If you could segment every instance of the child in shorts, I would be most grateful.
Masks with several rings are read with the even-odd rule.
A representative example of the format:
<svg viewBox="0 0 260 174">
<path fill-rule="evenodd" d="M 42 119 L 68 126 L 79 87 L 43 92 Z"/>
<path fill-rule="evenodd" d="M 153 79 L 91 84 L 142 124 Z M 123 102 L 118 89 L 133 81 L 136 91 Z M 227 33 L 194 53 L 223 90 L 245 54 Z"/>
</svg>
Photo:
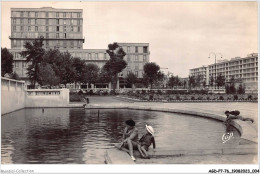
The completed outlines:
<svg viewBox="0 0 260 174">
<path fill-rule="evenodd" d="M 149 158 L 149 156 L 147 152 L 150 145 L 153 144 L 153 149 L 155 149 L 156 148 L 155 143 L 154 135 L 154 131 L 152 127 L 153 126 L 146 125 L 146 131 L 147 133 L 141 137 L 141 138 L 138 143 L 138 149 L 140 153 L 143 158 Z"/>
</svg>

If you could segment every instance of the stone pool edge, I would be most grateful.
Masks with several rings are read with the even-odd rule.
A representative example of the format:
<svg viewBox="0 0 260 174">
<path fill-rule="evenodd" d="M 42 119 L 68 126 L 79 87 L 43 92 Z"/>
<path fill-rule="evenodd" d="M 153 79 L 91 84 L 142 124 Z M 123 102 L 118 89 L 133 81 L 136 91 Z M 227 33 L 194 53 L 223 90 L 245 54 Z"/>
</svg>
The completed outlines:
<svg viewBox="0 0 260 174">
<path fill-rule="evenodd" d="M 208 118 L 220 121 L 222 122 L 225 121 L 226 117 L 226 116 L 218 114 L 214 114 L 210 113 L 202 112 L 187 110 L 176 109 L 166 108 L 157 107 L 141 106 L 131 105 L 130 103 L 127 105 L 123 105 L 107 106 L 95 104 L 91 104 L 87 105 L 85 109 L 131 109 L 136 110 L 155 111 L 172 113 L 176 113 L 181 114 L 190 115 Z M 249 124 L 246 122 L 239 120 L 233 120 L 231 123 L 232 127 L 233 126 L 240 132 L 242 140 L 243 139 L 254 143 L 258 143 L 257 138 L 257 133 L 255 129 Z"/>
</svg>

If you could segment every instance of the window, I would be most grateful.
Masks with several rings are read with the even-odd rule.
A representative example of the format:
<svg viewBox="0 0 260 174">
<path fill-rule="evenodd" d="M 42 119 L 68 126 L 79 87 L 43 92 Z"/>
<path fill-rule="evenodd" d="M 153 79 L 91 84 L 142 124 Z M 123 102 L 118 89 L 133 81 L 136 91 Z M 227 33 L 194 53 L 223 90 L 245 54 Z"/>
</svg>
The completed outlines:
<svg viewBox="0 0 260 174">
<path fill-rule="evenodd" d="M 16 31 L 16 26 L 13 26 L 13 31 Z"/>
<path fill-rule="evenodd" d="M 64 18 L 64 25 L 66 25 L 66 20 Z"/>
<path fill-rule="evenodd" d="M 13 24 L 16 24 L 16 19 L 13 19 Z"/>
<path fill-rule="evenodd" d="M 49 33 L 46 33 L 46 38 L 49 38 Z"/>
<path fill-rule="evenodd" d="M 148 53 L 148 48 L 149 47 L 145 46 L 143 48 L 143 53 Z"/>
<path fill-rule="evenodd" d="M 66 32 L 66 26 L 64 26 L 64 32 Z"/>
<path fill-rule="evenodd" d="M 135 49 L 135 53 L 138 53 L 138 47 L 136 45 Z"/>
<path fill-rule="evenodd" d="M 56 19 L 56 24 L 59 24 L 59 19 Z"/>
<path fill-rule="evenodd" d="M 21 19 L 21 23 L 22 25 L 24 20 L 22 19 Z"/>
<path fill-rule="evenodd" d="M 31 24 L 31 19 L 28 19 L 28 24 Z"/>
<path fill-rule="evenodd" d="M 138 61 L 138 55 L 135 56 L 135 61 Z"/>
<path fill-rule="evenodd" d="M 73 41 L 70 42 L 71 47 L 75 46 L 74 45 Z"/>
<path fill-rule="evenodd" d="M 35 17 L 38 17 L 38 12 L 35 12 Z"/>
<path fill-rule="evenodd" d="M 49 25 L 49 19 L 46 19 L 46 25 Z"/>
<path fill-rule="evenodd" d="M 143 61 L 146 62 L 147 61 L 146 56 L 145 54 L 143 57 Z"/>
<path fill-rule="evenodd" d="M 59 33 L 56 33 L 56 38 L 59 38 Z"/>
<path fill-rule="evenodd" d="M 49 17 L 49 13 L 47 11 L 45 14 L 46 17 Z"/>
<path fill-rule="evenodd" d="M 56 29 L 56 31 L 59 31 L 59 26 L 57 26 Z"/>
<path fill-rule="evenodd" d="M 80 25 L 80 20 L 77 20 L 77 25 Z"/>
<path fill-rule="evenodd" d="M 80 18 L 80 13 L 77 13 L 77 18 Z"/>
<path fill-rule="evenodd" d="M 98 53 L 96 53 L 95 56 L 96 59 L 98 59 Z"/>
<path fill-rule="evenodd" d="M 128 54 L 130 51 L 130 47 L 128 45 L 127 50 Z"/>
<path fill-rule="evenodd" d="M 71 26 L 71 31 L 73 31 L 73 26 Z"/>
<path fill-rule="evenodd" d="M 24 17 L 24 13 L 22 11 L 20 16 L 23 17 Z"/>
<path fill-rule="evenodd" d="M 135 69 L 138 69 L 138 65 L 135 65 Z"/>
<path fill-rule="evenodd" d="M 63 15 L 64 19 L 66 17 L 66 13 L 64 11 Z"/>
<path fill-rule="evenodd" d="M 107 57 L 107 53 L 104 53 L 104 59 L 108 58 Z"/>
<path fill-rule="evenodd" d="M 90 52 L 88 55 L 89 59 L 92 59 L 92 56 Z"/>
<path fill-rule="evenodd" d="M 24 26 L 21 26 L 21 30 L 22 32 L 24 28 L 22 27 Z"/>
<path fill-rule="evenodd" d="M 27 16 L 30 17 L 30 12 L 27 12 Z"/>
<path fill-rule="evenodd" d="M 46 41 L 46 47 L 50 46 L 49 45 L 49 41 Z"/>
<path fill-rule="evenodd" d="M 64 35 L 65 40 L 67 37 L 65 36 L 67 36 L 65 32 Z"/>
<path fill-rule="evenodd" d="M 35 31 L 38 31 L 38 26 L 35 26 Z"/>
<path fill-rule="evenodd" d="M 135 71 L 135 74 L 137 78 L 138 76 L 138 71 Z"/>
<path fill-rule="evenodd" d="M 38 19 L 35 19 L 35 24 L 38 24 Z"/>
<path fill-rule="evenodd" d="M 80 27 L 78 27 L 78 32 L 80 32 Z"/>
<path fill-rule="evenodd" d="M 127 61 L 130 62 L 130 55 L 127 55 Z"/>
<path fill-rule="evenodd" d="M 130 69 L 130 65 L 127 65 L 127 69 Z"/>
<path fill-rule="evenodd" d="M 59 17 L 59 14 L 60 13 L 56 12 L 56 17 Z"/>
</svg>

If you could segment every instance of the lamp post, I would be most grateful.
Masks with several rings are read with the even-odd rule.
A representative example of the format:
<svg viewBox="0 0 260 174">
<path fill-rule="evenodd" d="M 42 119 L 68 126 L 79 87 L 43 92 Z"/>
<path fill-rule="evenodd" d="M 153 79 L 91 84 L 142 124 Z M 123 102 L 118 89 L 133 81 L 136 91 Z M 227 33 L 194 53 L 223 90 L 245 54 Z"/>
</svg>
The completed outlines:
<svg viewBox="0 0 260 174">
<path fill-rule="evenodd" d="M 219 58 L 222 58 L 222 55 L 221 53 L 216 53 L 212 52 L 210 53 L 208 58 L 210 58 L 211 55 L 214 55 L 215 59 L 215 90 L 216 88 L 216 80 L 217 76 L 216 69 L 216 61 L 217 55 L 220 55 L 221 57 Z"/>
</svg>

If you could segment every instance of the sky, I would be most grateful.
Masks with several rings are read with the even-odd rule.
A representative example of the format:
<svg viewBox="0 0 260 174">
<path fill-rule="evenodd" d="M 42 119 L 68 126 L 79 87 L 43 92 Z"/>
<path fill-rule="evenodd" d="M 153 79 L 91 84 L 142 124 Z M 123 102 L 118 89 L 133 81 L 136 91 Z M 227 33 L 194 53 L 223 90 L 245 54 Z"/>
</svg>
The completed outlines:
<svg viewBox="0 0 260 174">
<path fill-rule="evenodd" d="M 224 60 L 236 57 L 245 57 L 251 53 L 258 53 L 258 6 L 257 2 L 156 2 L 59 2 L 2 2 L 1 8 L 2 20 L 1 47 L 11 48 L 9 37 L 11 33 L 10 8 L 33 8 L 48 7 L 70 9 L 83 9 L 83 35 L 85 38 L 84 49 L 106 49 L 109 43 L 118 42 L 149 43 L 150 47 L 150 61 L 155 62 L 162 68 L 169 68 L 164 70 L 164 72 L 170 72 L 181 77 L 187 77 L 189 73 L 189 69 L 205 65 L 213 64 L 215 61 L 213 54 L 208 59 L 210 52 L 221 53 Z M 216 59 L 220 59 L 219 54 Z"/>
</svg>

